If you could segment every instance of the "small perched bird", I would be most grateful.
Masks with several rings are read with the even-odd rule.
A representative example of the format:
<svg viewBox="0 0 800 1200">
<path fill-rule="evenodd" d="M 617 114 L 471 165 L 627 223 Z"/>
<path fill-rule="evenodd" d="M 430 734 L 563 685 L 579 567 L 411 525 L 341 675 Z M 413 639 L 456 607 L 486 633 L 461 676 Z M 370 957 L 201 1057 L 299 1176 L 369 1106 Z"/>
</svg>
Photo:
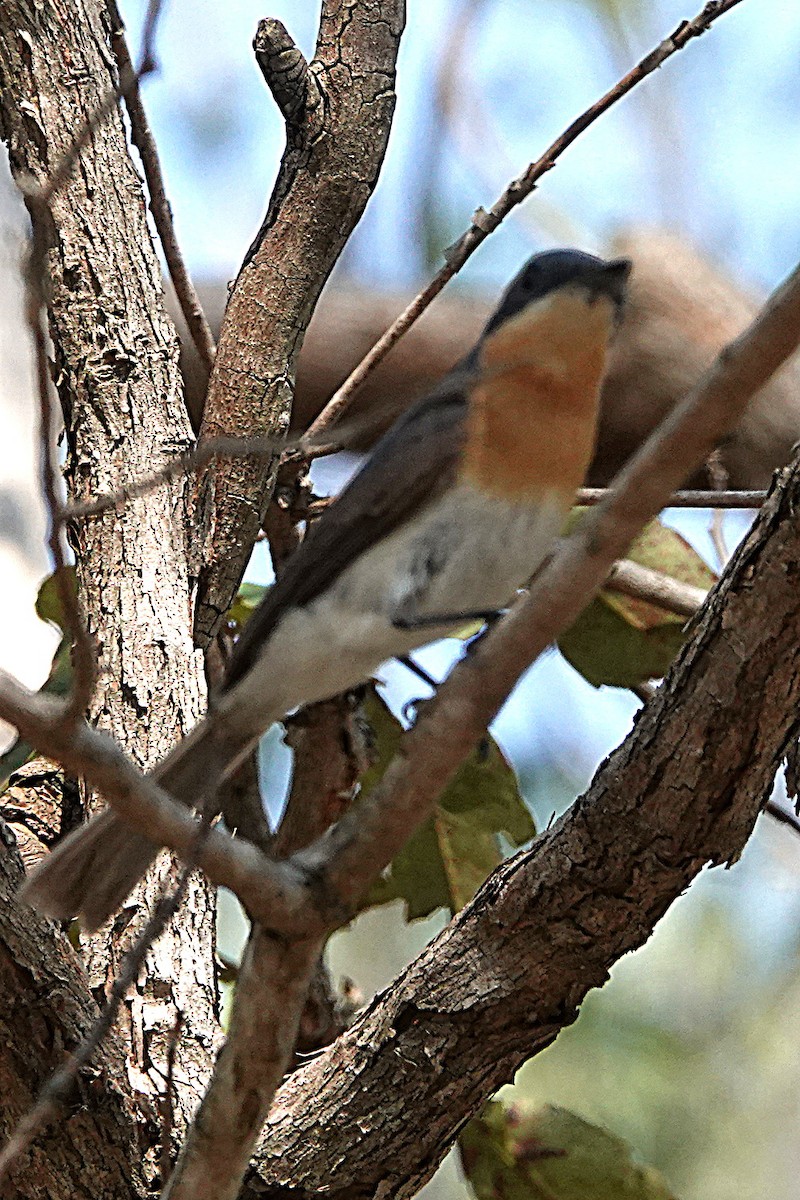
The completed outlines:
<svg viewBox="0 0 800 1200">
<path fill-rule="evenodd" d="M 234 649 L 223 686 L 213 698 L 208 715 L 155 769 L 152 776 L 181 803 L 198 807 L 219 789 L 269 725 L 298 705 L 325 699 L 363 683 L 388 658 L 405 654 L 507 604 L 541 564 L 559 534 L 593 452 L 600 389 L 609 343 L 621 312 L 631 263 L 623 259 L 608 262 L 579 251 L 561 250 L 534 255 L 511 283 L 472 351 L 432 393 L 409 409 L 380 441 L 368 461 L 313 527 L 247 624 Z M 81 915 L 87 928 L 96 928 L 120 906 L 159 850 L 108 810 L 66 838 L 28 880 L 25 898 L 44 912 L 63 918 Z"/>
</svg>

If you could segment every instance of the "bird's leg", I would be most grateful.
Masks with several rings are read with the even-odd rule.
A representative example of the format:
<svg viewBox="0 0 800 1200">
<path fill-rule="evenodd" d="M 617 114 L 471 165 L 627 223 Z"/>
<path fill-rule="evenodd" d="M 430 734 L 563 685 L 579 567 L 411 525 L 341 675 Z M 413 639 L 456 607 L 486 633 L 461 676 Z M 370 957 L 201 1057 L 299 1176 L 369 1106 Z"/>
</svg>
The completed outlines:
<svg viewBox="0 0 800 1200">
<path fill-rule="evenodd" d="M 394 627 L 406 631 L 442 626 L 457 626 L 478 621 L 484 624 L 488 624 L 502 615 L 505 610 L 492 609 L 490 610 L 469 611 L 408 616 L 397 614 L 392 618 L 391 622 Z"/>
</svg>

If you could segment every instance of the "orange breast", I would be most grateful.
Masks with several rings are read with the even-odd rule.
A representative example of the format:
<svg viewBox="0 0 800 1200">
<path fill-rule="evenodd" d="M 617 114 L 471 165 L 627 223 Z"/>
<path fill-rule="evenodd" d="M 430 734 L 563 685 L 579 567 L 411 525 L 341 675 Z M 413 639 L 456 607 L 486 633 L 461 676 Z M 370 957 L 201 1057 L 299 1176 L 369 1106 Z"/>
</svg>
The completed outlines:
<svg viewBox="0 0 800 1200">
<path fill-rule="evenodd" d="M 566 293 L 530 306 L 487 338 L 482 349 L 479 378 L 471 389 L 462 477 L 490 494 L 523 502 L 538 498 L 544 491 L 560 491 L 570 498 L 583 481 L 594 446 L 599 392 L 613 320 L 611 306 L 601 301 L 590 306 L 583 296 Z"/>
</svg>

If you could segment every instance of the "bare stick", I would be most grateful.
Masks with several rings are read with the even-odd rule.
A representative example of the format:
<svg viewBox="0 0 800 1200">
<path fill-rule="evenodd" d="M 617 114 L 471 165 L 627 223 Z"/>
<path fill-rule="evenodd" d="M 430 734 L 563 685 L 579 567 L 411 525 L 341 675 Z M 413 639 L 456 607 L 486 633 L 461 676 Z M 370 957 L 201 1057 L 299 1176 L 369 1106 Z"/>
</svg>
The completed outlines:
<svg viewBox="0 0 800 1200">
<path fill-rule="evenodd" d="M 792 811 L 784 807 L 773 800 L 768 800 L 764 807 L 764 812 L 778 822 L 786 825 L 796 833 L 800 835 L 800 818 Z"/>
<path fill-rule="evenodd" d="M 157 232 L 163 249 L 167 267 L 184 319 L 203 365 L 209 375 L 213 366 L 216 349 L 214 339 L 181 252 L 178 241 L 156 146 L 142 102 L 138 79 L 134 72 L 122 26 L 112 34 L 112 43 L 122 79 L 132 77 L 132 84 L 125 92 L 125 101 L 130 121 L 132 140 L 140 155 L 150 198 L 150 206 Z"/>
<path fill-rule="evenodd" d="M 220 436 L 197 444 L 193 449 L 171 459 L 160 469 L 111 493 L 105 493 L 90 501 L 70 503 L 59 509 L 59 515 L 62 521 L 72 521 L 98 515 L 112 508 L 120 511 L 132 500 L 143 497 L 177 476 L 197 470 L 217 458 L 230 457 L 249 457 L 271 459 L 277 450 L 292 444 L 281 438 L 255 437 L 241 438 Z"/>
<path fill-rule="evenodd" d="M 764 503 L 767 493 L 762 490 L 729 490 L 719 491 L 704 489 L 685 489 L 674 492 L 663 508 L 667 508 L 758 509 Z M 610 495 L 610 488 L 581 488 L 576 495 L 576 505 L 596 506 Z"/>
<path fill-rule="evenodd" d="M 683 617 L 692 618 L 705 601 L 707 594 L 705 590 L 679 581 L 667 575 L 624 558 L 614 564 L 603 586 L 607 590 L 648 602 Z"/>
<path fill-rule="evenodd" d="M 331 426 L 339 419 L 366 378 L 407 331 L 489 235 L 497 228 L 509 213 L 529 196 L 542 176 L 554 167 L 560 156 L 598 118 L 690 41 L 706 32 L 715 20 L 735 7 L 742 0 L 711 0 L 692 20 L 683 22 L 603 96 L 581 114 L 517 179 L 512 182 L 489 210 L 477 209 L 469 228 L 445 253 L 446 262 L 431 282 L 417 295 L 372 348 L 333 396 L 309 428 L 309 434 L 314 437 Z"/>
</svg>

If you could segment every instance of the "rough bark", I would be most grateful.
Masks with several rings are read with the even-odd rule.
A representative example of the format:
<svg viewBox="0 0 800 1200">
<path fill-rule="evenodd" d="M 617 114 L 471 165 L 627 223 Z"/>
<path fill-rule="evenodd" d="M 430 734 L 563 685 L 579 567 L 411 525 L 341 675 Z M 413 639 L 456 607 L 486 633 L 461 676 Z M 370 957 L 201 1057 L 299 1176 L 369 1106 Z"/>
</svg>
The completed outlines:
<svg viewBox="0 0 800 1200">
<path fill-rule="evenodd" d="M 143 190 L 128 153 L 121 119 L 117 110 L 93 134 L 67 184 L 53 201 L 49 272 L 51 283 L 50 326 L 69 449 L 71 494 L 81 500 L 138 478 L 190 444 L 191 432 L 183 403 L 175 333 L 164 309 L 160 271 L 146 222 Z M 191 637 L 191 591 L 187 564 L 188 512 L 185 482 L 178 479 L 145 500 L 80 524 L 73 531 L 80 592 L 97 649 L 99 678 L 90 713 L 144 768 L 156 762 L 198 719 L 205 699 L 202 663 Z M 44 6 L 9 0 L 0 16 L 0 131 L 8 144 L 13 171 L 45 183 L 80 128 L 117 81 L 110 49 L 111 14 L 98 0 L 57 0 Z M 147 975 L 128 1004 L 126 1021 L 131 1077 L 149 1098 L 164 1086 L 164 1047 L 178 1007 L 187 1017 L 178 1054 L 176 1125 L 188 1119 L 207 1074 L 216 1030 L 216 992 L 213 974 L 214 916 L 211 890 L 200 880 L 193 882 L 187 913 L 148 956 Z M 142 910 L 175 867 L 165 860 L 109 933 L 85 947 L 93 989 L 101 997 L 124 950 L 142 922 Z"/>
<path fill-rule="evenodd" d="M 384 155 L 394 108 L 395 62 L 405 17 L 403 0 L 325 0 L 315 57 L 309 69 L 322 102 L 301 112 L 297 124 L 287 126 L 288 144 L 262 228 L 237 280 L 222 327 L 201 430 L 201 439 L 227 434 L 246 436 L 280 435 L 288 428 L 296 361 L 311 314 L 324 282 L 362 213 L 375 184 Z M 199 646 L 209 644 L 238 587 L 271 494 L 275 474 L 260 460 L 237 459 L 211 468 L 200 490 L 198 551 L 200 567 L 195 633 Z"/>
<path fill-rule="evenodd" d="M 430 1177 L 466 1118 L 528 1058 L 552 1042 L 561 1028 L 573 1021 L 587 990 L 604 984 L 613 961 L 646 941 L 655 924 L 705 864 L 735 862 L 767 797 L 787 744 L 797 736 L 800 693 L 800 533 L 795 516 L 800 499 L 800 465 L 793 466 L 771 498 L 697 622 L 693 637 L 625 742 L 601 767 L 588 791 L 559 822 L 493 874 L 472 903 L 330 1049 L 290 1078 L 278 1093 L 245 1195 L 366 1198 L 381 1195 L 409 1197 Z"/>
<path fill-rule="evenodd" d="M 15 897 L 24 871 L 9 828 L 0 820 L 0 1044 L 4 1048 L 0 1058 L 0 1139 L 3 1143 L 35 1099 L 40 1087 L 86 1035 L 98 1011 L 89 993 L 87 977 L 72 946 L 53 923 L 19 907 Z M 134 1100 L 127 1079 L 124 1046 L 114 1037 L 108 1040 L 92 1069 L 80 1078 L 65 1114 L 35 1142 L 30 1152 L 17 1162 L 11 1180 L 14 1196 L 20 1199 L 46 1196 L 51 1200 L 87 1200 L 100 1196 L 107 1200 L 131 1200 L 146 1193 L 141 1163 L 154 1134 Z"/>
</svg>

